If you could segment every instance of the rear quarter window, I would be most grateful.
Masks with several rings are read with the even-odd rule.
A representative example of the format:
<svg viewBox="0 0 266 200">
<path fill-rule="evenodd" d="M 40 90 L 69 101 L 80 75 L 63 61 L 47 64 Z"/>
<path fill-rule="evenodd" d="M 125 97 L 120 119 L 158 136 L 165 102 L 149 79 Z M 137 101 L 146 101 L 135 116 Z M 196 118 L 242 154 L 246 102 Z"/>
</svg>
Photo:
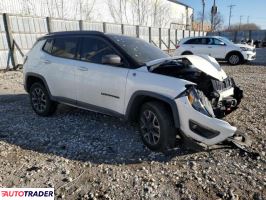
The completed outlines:
<svg viewBox="0 0 266 200">
<path fill-rule="evenodd" d="M 46 41 L 43 47 L 43 51 L 47 52 L 47 53 L 51 54 L 53 42 L 53 39 L 50 39 L 46 40 Z"/>
</svg>

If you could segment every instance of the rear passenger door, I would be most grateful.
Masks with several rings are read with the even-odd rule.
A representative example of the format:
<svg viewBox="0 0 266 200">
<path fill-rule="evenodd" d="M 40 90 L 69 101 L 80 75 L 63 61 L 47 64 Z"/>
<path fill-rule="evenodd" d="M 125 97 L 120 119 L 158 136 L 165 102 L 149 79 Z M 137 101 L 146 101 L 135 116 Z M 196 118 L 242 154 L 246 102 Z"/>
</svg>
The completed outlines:
<svg viewBox="0 0 266 200">
<path fill-rule="evenodd" d="M 79 64 L 77 70 L 77 97 L 78 103 L 84 106 L 89 106 L 98 110 L 103 107 L 103 112 L 113 111 L 117 113 L 123 113 L 124 105 L 125 88 L 126 84 L 127 76 L 129 69 L 124 65 L 118 66 L 114 66 L 102 64 L 102 60 L 103 56 L 108 55 L 115 54 L 121 56 L 118 51 L 116 51 L 109 42 L 102 38 L 98 36 L 84 36 L 81 41 L 80 54 L 79 56 L 80 58 Z"/>
<path fill-rule="evenodd" d="M 202 54 L 203 54 L 203 50 L 204 46 L 202 43 L 202 38 L 193 38 L 184 43 L 186 46 L 186 50 L 192 52 L 192 53 L 197 55 Z"/>
<path fill-rule="evenodd" d="M 63 36 L 65 37 L 59 37 L 47 40 L 43 48 L 44 52 L 41 57 L 41 61 L 43 72 L 42 74 L 45 74 L 45 78 L 51 93 L 55 97 L 60 98 L 64 101 L 66 100 L 71 101 L 75 104 L 77 94 L 76 81 L 76 67 L 77 63 L 76 56 L 78 48 L 78 43 L 79 37 Z"/>
</svg>

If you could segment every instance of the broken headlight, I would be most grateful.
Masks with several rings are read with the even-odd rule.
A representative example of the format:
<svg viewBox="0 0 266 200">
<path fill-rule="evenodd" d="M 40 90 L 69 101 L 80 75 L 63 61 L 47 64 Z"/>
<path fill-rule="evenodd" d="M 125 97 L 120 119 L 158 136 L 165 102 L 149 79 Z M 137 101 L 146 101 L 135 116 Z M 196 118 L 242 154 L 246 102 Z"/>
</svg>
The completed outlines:
<svg viewBox="0 0 266 200">
<path fill-rule="evenodd" d="M 210 117 L 214 116 L 213 112 L 212 107 L 209 101 L 202 92 L 197 90 L 193 87 L 188 90 L 188 94 L 187 96 L 188 100 L 194 109 Z"/>
</svg>

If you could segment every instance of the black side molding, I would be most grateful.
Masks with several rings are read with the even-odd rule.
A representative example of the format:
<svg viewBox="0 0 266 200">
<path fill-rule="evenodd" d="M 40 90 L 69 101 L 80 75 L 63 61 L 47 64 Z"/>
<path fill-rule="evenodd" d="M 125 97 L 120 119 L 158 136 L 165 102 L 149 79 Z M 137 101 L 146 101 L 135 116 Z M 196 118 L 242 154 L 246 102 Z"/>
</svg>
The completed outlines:
<svg viewBox="0 0 266 200">
<path fill-rule="evenodd" d="M 180 127 L 180 123 L 178 109 L 176 104 L 174 100 L 161 94 L 160 94 L 153 92 L 148 91 L 144 91 L 140 90 L 142 91 L 136 91 L 131 97 L 128 104 L 125 115 L 126 119 L 129 119 L 130 121 L 130 115 L 135 112 L 137 105 L 138 107 L 140 102 L 141 104 L 142 99 L 146 97 L 149 97 L 160 100 L 168 104 L 171 108 L 175 125 L 175 127 L 179 129 Z"/>
</svg>

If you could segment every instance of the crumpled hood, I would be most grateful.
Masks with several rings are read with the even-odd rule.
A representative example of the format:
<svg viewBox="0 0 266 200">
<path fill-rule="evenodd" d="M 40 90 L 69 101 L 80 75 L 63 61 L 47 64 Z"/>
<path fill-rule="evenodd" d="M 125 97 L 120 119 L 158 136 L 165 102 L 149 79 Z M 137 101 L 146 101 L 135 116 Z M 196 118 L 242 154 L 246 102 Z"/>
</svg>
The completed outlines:
<svg viewBox="0 0 266 200">
<path fill-rule="evenodd" d="M 208 75 L 220 81 L 222 81 L 227 77 L 226 73 L 222 70 L 218 62 L 214 58 L 207 55 L 199 55 L 201 56 L 195 55 L 185 55 L 183 56 L 177 56 L 168 58 L 164 58 L 155 60 L 145 63 L 147 65 L 145 66 L 153 67 L 153 69 L 157 68 L 158 67 L 164 62 L 171 59 L 173 60 L 182 58 L 186 58 L 187 59 L 191 62 L 192 66 L 203 72 Z"/>
</svg>

